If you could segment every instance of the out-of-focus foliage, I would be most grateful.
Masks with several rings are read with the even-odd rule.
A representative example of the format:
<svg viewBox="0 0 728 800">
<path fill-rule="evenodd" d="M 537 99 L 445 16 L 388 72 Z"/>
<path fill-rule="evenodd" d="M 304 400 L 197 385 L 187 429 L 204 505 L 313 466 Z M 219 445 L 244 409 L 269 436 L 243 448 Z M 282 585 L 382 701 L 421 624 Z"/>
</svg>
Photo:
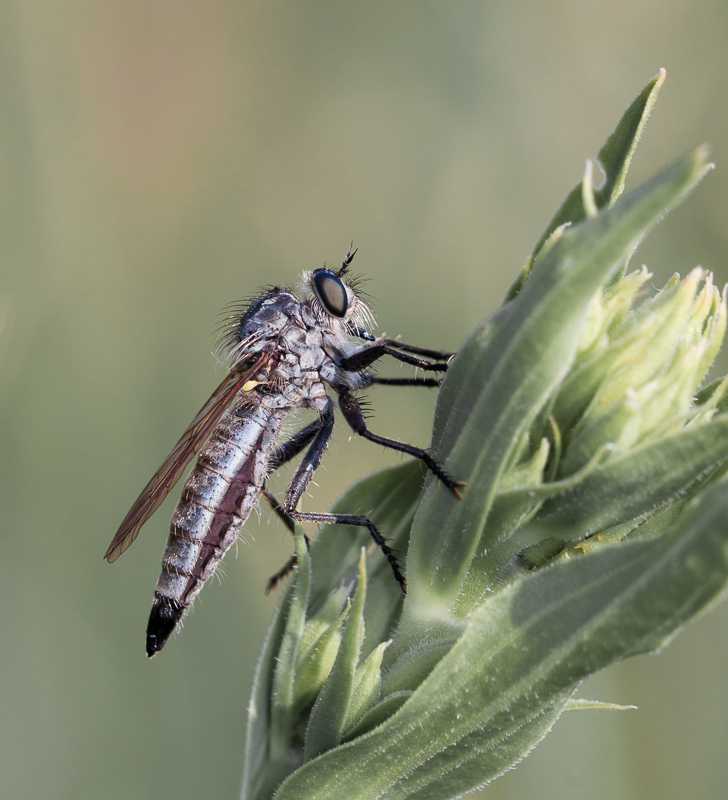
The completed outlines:
<svg viewBox="0 0 728 800">
<path fill-rule="evenodd" d="M 207 589 L 184 631 L 151 665 L 143 653 L 143 635 L 172 503 L 160 511 L 128 554 L 112 567 L 100 559 L 121 517 L 220 378 L 210 353 L 218 310 L 268 283 L 295 283 L 300 270 L 340 259 L 354 238 L 359 269 L 369 277 L 381 329 L 426 346 L 456 348 L 485 313 L 497 307 L 552 210 L 581 175 L 576 165 L 592 154 L 644 77 L 664 65 L 671 75 L 631 173 L 631 187 L 700 140 L 711 141 L 719 164 L 728 150 L 728 101 L 724 93 L 728 10 L 714 3 L 511 4 L 489 3 L 248 4 L 175 2 L 26 3 L 8 0 L 0 29 L 0 143 L 1 303 L 9 311 L 0 344 L 0 538 L 4 569 L 0 689 L 2 794 L 15 798 L 232 797 L 239 791 L 244 716 L 254 665 L 274 603 L 262 594 L 266 579 L 291 552 L 291 541 L 275 522 L 249 522 L 250 543 L 226 563 L 227 579 Z M 584 696 L 641 706 L 638 713 L 568 715 L 527 762 L 488 790 L 489 797 L 712 797 L 725 786 L 727 615 L 722 608 L 685 632 L 659 659 L 639 659 L 606 673 L 584 688 Z M 639 251 L 657 285 L 698 265 L 721 274 L 727 249 L 725 178 L 720 170 Z M 324 509 L 358 477 L 397 460 L 341 431 L 306 509 Z M 434 394 L 380 389 L 372 392 L 375 430 L 427 445 Z"/>
</svg>

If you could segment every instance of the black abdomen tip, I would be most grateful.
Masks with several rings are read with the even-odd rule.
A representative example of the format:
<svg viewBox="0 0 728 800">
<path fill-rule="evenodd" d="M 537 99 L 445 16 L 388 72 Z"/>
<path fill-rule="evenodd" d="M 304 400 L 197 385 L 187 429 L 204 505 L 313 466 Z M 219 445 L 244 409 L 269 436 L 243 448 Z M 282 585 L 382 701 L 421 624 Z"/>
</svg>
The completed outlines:
<svg viewBox="0 0 728 800">
<path fill-rule="evenodd" d="M 148 657 L 152 657 L 161 650 L 164 645 L 183 615 L 185 609 L 176 601 L 159 597 L 155 595 L 147 627 L 146 642 L 146 650 Z"/>
</svg>

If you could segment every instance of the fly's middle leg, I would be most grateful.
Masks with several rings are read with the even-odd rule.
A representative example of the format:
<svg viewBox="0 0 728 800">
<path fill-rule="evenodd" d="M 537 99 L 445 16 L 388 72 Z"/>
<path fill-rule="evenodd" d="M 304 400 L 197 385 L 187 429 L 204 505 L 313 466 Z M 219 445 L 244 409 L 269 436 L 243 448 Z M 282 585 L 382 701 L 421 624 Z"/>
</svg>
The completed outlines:
<svg viewBox="0 0 728 800">
<path fill-rule="evenodd" d="M 372 376 L 370 379 L 371 385 L 408 386 L 439 387 L 442 380 L 435 378 L 413 377 L 407 378 L 383 377 Z"/>
<path fill-rule="evenodd" d="M 338 387 L 339 399 L 339 405 L 346 420 L 355 432 L 368 440 L 388 448 L 411 455 L 423 461 L 430 470 L 457 498 L 461 499 L 459 488 L 464 487 L 464 483 L 452 479 L 426 450 L 392 439 L 375 434 L 368 429 L 359 401 L 349 391 L 346 387 Z"/>
<path fill-rule="evenodd" d="M 287 490 L 284 503 L 284 509 L 293 519 L 302 522 L 311 522 L 348 525 L 366 528 L 374 541 L 386 557 L 397 581 L 403 592 L 406 592 L 406 583 L 404 575 L 392 550 L 385 539 L 375 526 L 367 517 L 359 515 L 307 512 L 298 511 L 297 505 L 317 469 L 330 442 L 334 423 L 333 404 L 329 400 L 326 410 L 321 418 L 321 427 L 314 437 L 308 449 L 295 472 Z"/>
</svg>

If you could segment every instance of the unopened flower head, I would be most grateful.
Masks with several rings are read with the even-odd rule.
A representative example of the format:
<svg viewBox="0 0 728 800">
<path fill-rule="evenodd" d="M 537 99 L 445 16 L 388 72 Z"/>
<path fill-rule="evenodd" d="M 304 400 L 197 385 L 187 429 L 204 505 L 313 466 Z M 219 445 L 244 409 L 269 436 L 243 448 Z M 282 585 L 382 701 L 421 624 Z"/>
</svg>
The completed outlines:
<svg viewBox="0 0 728 800">
<path fill-rule="evenodd" d="M 702 410 L 692 400 L 720 347 L 726 326 L 726 301 L 713 284 L 712 275 L 699 268 L 693 270 L 682 280 L 676 275 L 654 296 L 638 304 L 640 292 L 651 275 L 644 269 L 626 276 L 597 295 L 590 310 L 590 322 L 580 344 L 577 359 L 559 394 L 554 407 L 554 418 L 561 429 L 564 447 L 559 473 L 564 478 L 586 465 L 604 445 L 614 445 L 613 452 L 619 452 L 648 438 L 683 425 Z"/>
</svg>

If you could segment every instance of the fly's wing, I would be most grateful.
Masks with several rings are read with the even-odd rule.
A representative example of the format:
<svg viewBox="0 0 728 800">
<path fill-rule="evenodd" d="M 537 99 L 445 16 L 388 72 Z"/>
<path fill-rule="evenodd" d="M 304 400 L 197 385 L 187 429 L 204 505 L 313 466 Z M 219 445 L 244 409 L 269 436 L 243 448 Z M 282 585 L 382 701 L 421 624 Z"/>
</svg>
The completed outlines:
<svg viewBox="0 0 728 800">
<path fill-rule="evenodd" d="M 269 359 L 268 354 L 262 354 L 246 373 L 230 372 L 218 387 L 188 427 L 166 460 L 145 487 L 123 521 L 104 556 L 110 562 L 115 561 L 135 540 L 141 528 L 162 503 L 181 476 L 189 462 L 200 448 L 241 387 L 254 376 L 256 372 L 264 366 Z"/>
</svg>

